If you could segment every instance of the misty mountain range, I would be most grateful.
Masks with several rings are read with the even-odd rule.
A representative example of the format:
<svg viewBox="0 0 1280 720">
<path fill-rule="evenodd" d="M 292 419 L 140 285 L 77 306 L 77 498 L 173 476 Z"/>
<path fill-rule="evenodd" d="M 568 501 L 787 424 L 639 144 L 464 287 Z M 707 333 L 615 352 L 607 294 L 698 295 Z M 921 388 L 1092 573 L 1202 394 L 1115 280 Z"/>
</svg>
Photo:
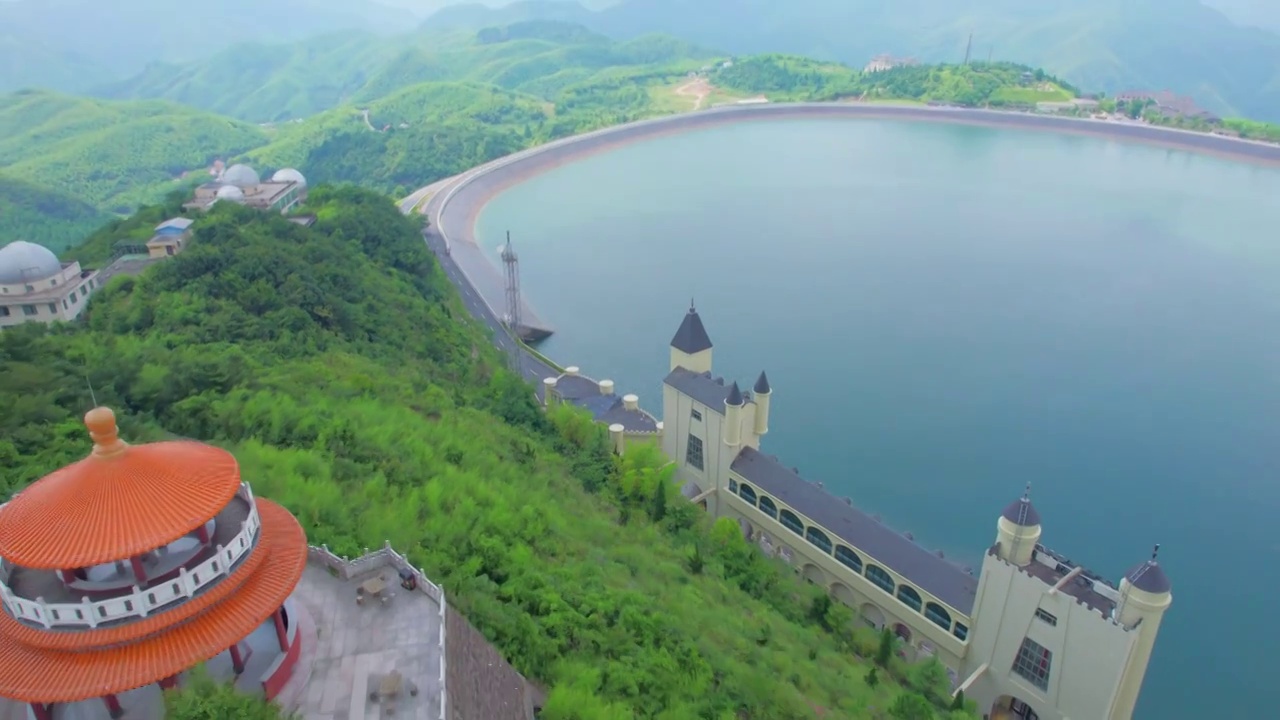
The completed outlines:
<svg viewBox="0 0 1280 720">
<path fill-rule="evenodd" d="M 861 65 L 880 53 L 957 63 L 965 57 L 1005 59 L 1042 67 L 1087 89 L 1115 92 L 1127 89 L 1167 89 L 1191 96 L 1214 112 L 1280 122 L 1280 3 L 1257 0 L 1060 0 L 1036 4 L 1021 0 L 586 0 L 591 9 L 570 0 L 489 1 L 464 4 L 455 0 L 233 0 L 188 6 L 172 0 L 0 0 L 0 92 L 34 86 L 85 93 L 135 75 L 154 62 L 182 63 L 202 59 L 242 42 L 286 43 L 345 30 L 396 34 L 425 23 L 428 27 L 478 29 L 532 18 L 570 21 L 619 40 L 660 32 L 735 55 L 777 51 Z"/>
</svg>

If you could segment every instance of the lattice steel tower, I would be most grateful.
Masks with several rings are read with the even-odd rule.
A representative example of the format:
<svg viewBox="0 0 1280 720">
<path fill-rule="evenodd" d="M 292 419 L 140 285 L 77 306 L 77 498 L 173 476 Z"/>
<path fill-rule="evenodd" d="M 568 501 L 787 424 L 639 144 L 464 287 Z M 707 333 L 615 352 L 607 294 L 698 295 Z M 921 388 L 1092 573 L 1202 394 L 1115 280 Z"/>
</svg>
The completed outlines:
<svg viewBox="0 0 1280 720">
<path fill-rule="evenodd" d="M 508 230 L 506 243 L 500 255 L 505 268 L 507 325 L 517 340 L 521 340 L 521 302 L 519 284 L 519 278 L 518 257 L 511 245 L 510 233 Z"/>
</svg>

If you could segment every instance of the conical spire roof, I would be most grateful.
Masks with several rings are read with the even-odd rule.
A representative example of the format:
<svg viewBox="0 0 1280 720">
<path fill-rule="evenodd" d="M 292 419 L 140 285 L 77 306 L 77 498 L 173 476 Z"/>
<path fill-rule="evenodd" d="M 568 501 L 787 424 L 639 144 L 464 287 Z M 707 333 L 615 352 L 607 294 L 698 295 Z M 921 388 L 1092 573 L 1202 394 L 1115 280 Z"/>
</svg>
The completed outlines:
<svg viewBox="0 0 1280 720">
<path fill-rule="evenodd" d="M 766 374 L 763 370 L 754 384 L 753 391 L 757 394 L 762 394 L 771 393 L 771 388 Z"/>
<path fill-rule="evenodd" d="M 692 354 L 711 349 L 713 345 L 691 300 L 691 305 L 680 326 L 671 341 L 671 347 L 686 353 Z"/>
<path fill-rule="evenodd" d="M 731 384 L 731 387 L 725 401 L 726 405 L 735 406 L 742 406 L 744 403 L 744 399 L 740 389 L 736 381 Z"/>
</svg>

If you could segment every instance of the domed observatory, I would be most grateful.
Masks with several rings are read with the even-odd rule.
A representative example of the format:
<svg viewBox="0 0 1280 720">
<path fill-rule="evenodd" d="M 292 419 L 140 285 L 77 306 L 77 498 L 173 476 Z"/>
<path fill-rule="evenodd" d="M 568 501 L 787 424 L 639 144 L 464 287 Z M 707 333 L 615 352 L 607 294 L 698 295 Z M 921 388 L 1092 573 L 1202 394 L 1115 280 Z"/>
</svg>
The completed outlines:
<svg viewBox="0 0 1280 720">
<path fill-rule="evenodd" d="M 241 164 L 235 164 L 225 170 L 220 178 L 220 182 L 225 185 L 232 185 L 244 189 L 249 189 L 261 183 L 260 178 L 256 171 L 247 165 Z"/>
<path fill-rule="evenodd" d="M 90 295 L 97 287 L 97 271 L 84 271 L 78 262 L 62 263 L 52 251 L 38 244 L 19 240 L 0 248 L 0 328 L 31 322 L 50 322 L 75 319 L 83 310 Z"/>
<path fill-rule="evenodd" d="M 290 597 L 298 584 L 307 558 L 306 536 L 292 514 L 273 502 L 255 498 L 230 452 L 190 440 L 130 446 L 118 437 L 113 411 L 97 407 L 84 417 L 95 445 L 90 456 L 36 481 L 0 509 L 0 696 L 30 705 L 33 718 L 161 717 L 163 702 L 160 689 L 174 686 L 183 672 L 205 660 L 214 676 L 234 677 L 239 689 L 271 698 L 286 684 L 298 659 L 297 615 Z"/>
<path fill-rule="evenodd" d="M 285 168 L 274 173 L 271 179 L 272 183 L 294 183 L 304 187 L 307 185 L 306 179 L 298 170 L 291 168 Z"/>
<path fill-rule="evenodd" d="M 216 192 L 216 198 L 219 200 L 227 200 L 235 202 L 243 202 L 245 199 L 245 193 L 239 186 L 233 185 L 225 185 L 218 188 Z"/>
</svg>

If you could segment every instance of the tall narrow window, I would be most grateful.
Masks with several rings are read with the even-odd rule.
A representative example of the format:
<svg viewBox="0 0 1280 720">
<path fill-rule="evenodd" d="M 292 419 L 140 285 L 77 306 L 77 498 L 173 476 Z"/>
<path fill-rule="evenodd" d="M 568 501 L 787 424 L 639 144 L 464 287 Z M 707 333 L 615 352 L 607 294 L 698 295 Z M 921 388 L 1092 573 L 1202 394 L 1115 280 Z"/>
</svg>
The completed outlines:
<svg viewBox="0 0 1280 720">
<path fill-rule="evenodd" d="M 808 527 L 805 531 L 805 537 L 811 544 L 820 549 L 829 556 L 832 552 L 832 542 L 826 534 L 814 527 Z"/>
<path fill-rule="evenodd" d="M 900 601 L 917 612 L 920 612 L 922 608 L 922 599 L 918 592 L 910 586 L 903 584 L 898 587 L 897 596 Z"/>
<path fill-rule="evenodd" d="M 700 471 L 704 469 L 703 452 L 703 444 L 701 438 L 690 434 L 688 438 L 686 458 L 686 463 Z"/>
<path fill-rule="evenodd" d="M 967 633 L 968 629 L 966 625 L 956 621 L 952 630 L 953 635 L 958 639 L 962 641 L 967 640 Z"/>
<path fill-rule="evenodd" d="M 778 510 L 774 502 L 769 496 L 760 496 L 758 508 L 770 517 L 776 519 L 778 516 Z"/>
<path fill-rule="evenodd" d="M 895 585 L 891 576 L 884 570 L 878 566 L 874 565 L 867 565 L 865 576 L 875 585 L 889 594 L 893 594 L 895 590 Z"/>
<path fill-rule="evenodd" d="M 738 494 L 738 485 L 737 481 L 731 478 L 728 483 L 729 487 L 730 494 Z"/>
<path fill-rule="evenodd" d="M 789 510 L 785 509 L 780 511 L 779 520 L 782 525 L 798 535 L 804 536 L 804 526 L 796 515 Z"/>
<path fill-rule="evenodd" d="M 849 548 L 842 545 L 836 546 L 834 554 L 837 560 L 857 574 L 861 574 L 863 566 L 861 558 Z"/>
<path fill-rule="evenodd" d="M 1047 690 L 1051 666 L 1052 652 L 1029 638 L 1024 638 L 1012 668 L 1013 672 L 1027 680 L 1034 686 L 1042 690 Z"/>
</svg>

